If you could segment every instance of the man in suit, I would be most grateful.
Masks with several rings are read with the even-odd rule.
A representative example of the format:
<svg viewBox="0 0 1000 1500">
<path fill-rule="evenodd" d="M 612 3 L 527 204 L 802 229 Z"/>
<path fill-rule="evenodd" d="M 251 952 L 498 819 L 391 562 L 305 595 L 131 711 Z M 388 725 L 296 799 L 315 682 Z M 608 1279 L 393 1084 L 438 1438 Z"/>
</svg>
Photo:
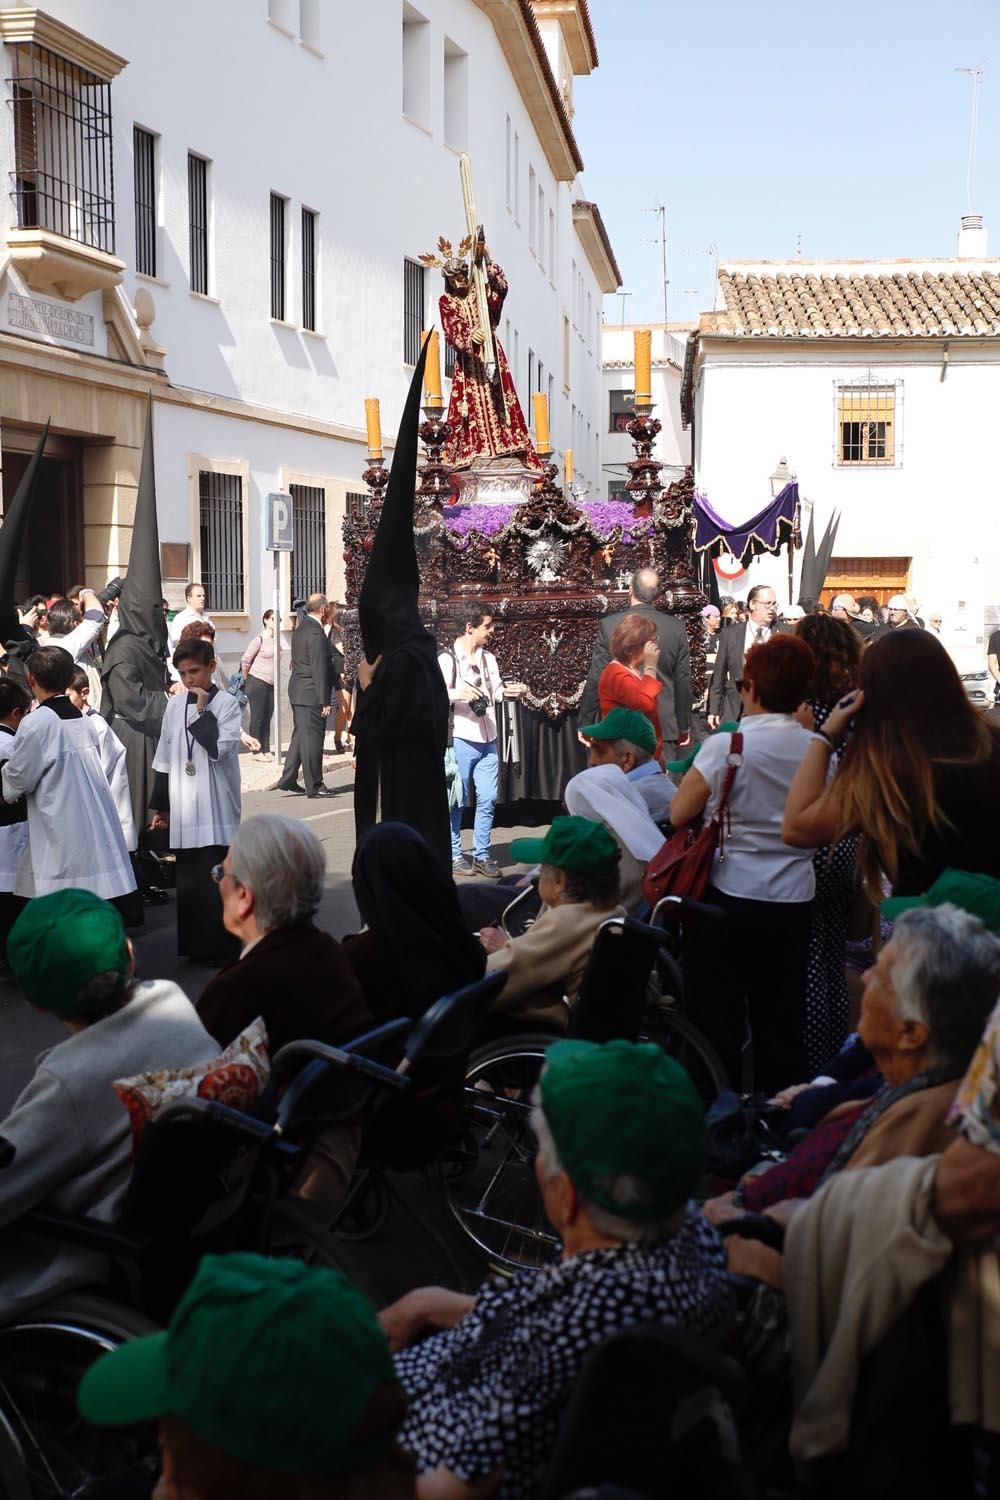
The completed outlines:
<svg viewBox="0 0 1000 1500">
<path fill-rule="evenodd" d="M 334 677 L 330 647 L 322 621 L 328 602 L 324 594 L 311 594 L 306 601 L 306 613 L 292 634 L 289 698 L 293 713 L 293 733 L 277 788 L 313 798 L 335 795 L 322 780 L 322 758 L 326 721 L 330 714 Z M 303 772 L 304 788 L 296 781 L 300 764 Z"/>
<path fill-rule="evenodd" d="M 599 720 L 598 685 L 602 672 L 611 659 L 611 636 L 615 627 L 627 614 L 635 613 L 650 617 L 656 625 L 660 650 L 657 671 L 665 686 L 659 696 L 659 715 L 664 759 L 673 759 L 677 747 L 684 747 L 690 742 L 691 724 L 691 697 L 690 652 L 686 630 L 678 619 L 656 608 L 654 602 L 659 590 L 659 577 L 651 568 L 641 568 L 634 573 L 631 581 L 629 610 L 606 615 L 600 622 L 590 668 L 581 699 L 578 714 L 579 725 L 592 725 Z"/>
<path fill-rule="evenodd" d="M 742 706 L 738 682 L 742 675 L 745 656 L 750 647 L 768 640 L 773 633 L 789 633 L 789 627 L 775 623 L 777 608 L 776 594 L 769 585 L 755 585 L 747 595 L 747 620 L 745 625 L 736 622 L 719 632 L 719 645 L 709 689 L 707 723 L 713 731 L 722 721 L 738 720 Z"/>
</svg>

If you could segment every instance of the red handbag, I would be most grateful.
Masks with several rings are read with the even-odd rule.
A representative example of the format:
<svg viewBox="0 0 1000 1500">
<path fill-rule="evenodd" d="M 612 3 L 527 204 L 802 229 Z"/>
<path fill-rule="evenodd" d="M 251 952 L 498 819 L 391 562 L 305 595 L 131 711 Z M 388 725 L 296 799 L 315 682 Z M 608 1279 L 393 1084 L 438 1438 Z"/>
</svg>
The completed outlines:
<svg viewBox="0 0 1000 1500">
<path fill-rule="evenodd" d="M 743 737 L 739 731 L 732 734 L 727 764 L 728 768 L 718 808 L 706 824 L 700 817 L 673 832 L 649 862 L 642 883 L 643 893 L 651 908 L 666 895 L 687 896 L 697 900 L 703 897 L 709 885 L 716 851 L 722 856 L 724 845 L 724 825 L 729 825 L 728 802 L 736 770 L 742 761 Z"/>
</svg>

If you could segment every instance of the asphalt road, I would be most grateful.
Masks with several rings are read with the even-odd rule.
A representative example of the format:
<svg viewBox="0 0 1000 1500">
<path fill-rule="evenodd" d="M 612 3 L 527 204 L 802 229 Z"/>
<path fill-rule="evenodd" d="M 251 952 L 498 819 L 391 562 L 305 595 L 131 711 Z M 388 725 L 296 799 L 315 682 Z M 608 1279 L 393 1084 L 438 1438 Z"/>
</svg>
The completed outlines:
<svg viewBox="0 0 1000 1500">
<path fill-rule="evenodd" d="M 414 1173 L 393 1180 L 394 1192 L 382 1230 L 372 1239 L 345 1245 L 341 1265 L 378 1301 L 388 1300 L 415 1285 L 435 1282 L 473 1290 L 483 1278 L 484 1264 L 464 1243 L 449 1215 L 435 1179 Z M 248 818 L 264 812 L 279 812 L 308 822 L 327 851 L 327 882 L 317 923 L 337 936 L 358 930 L 360 924 L 349 877 L 355 844 L 352 797 L 353 779 L 349 766 L 327 773 L 326 781 L 338 798 L 320 803 L 274 791 L 243 793 L 243 817 Z M 66 1031 L 56 1019 L 30 1008 L 11 978 L 0 979 L 0 1121 L 32 1074 L 37 1054 L 66 1038 Z M 179 958 L 175 950 L 176 932 L 173 896 L 166 905 L 146 908 L 146 926 L 130 934 L 136 950 L 139 975 L 173 979 L 196 1001 L 215 971 Z M 493 855 L 508 868 L 510 839 L 532 830 L 524 828 L 496 828 Z"/>
</svg>

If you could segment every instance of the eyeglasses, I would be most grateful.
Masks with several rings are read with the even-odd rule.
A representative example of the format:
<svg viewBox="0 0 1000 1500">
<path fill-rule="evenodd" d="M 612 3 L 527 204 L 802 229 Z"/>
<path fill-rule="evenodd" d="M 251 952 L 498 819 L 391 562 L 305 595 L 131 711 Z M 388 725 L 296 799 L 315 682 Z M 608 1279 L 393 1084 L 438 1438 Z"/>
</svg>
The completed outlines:
<svg viewBox="0 0 1000 1500">
<path fill-rule="evenodd" d="M 231 871 L 226 871 L 221 863 L 210 868 L 210 874 L 211 878 L 216 885 L 220 885 L 226 877 L 236 880 Z M 242 883 L 237 880 L 236 883 Z"/>
</svg>

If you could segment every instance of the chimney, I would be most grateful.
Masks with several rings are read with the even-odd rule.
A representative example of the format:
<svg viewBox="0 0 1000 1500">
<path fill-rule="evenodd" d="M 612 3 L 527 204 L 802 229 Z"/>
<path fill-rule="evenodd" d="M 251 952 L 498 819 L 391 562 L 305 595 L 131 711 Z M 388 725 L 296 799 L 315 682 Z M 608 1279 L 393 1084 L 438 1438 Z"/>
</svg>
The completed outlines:
<svg viewBox="0 0 1000 1500">
<path fill-rule="evenodd" d="M 972 259 L 981 260 L 987 258 L 987 232 L 984 227 L 982 216 L 978 214 L 967 214 L 962 216 L 960 229 L 957 239 L 956 255 L 960 259 Z"/>
</svg>

